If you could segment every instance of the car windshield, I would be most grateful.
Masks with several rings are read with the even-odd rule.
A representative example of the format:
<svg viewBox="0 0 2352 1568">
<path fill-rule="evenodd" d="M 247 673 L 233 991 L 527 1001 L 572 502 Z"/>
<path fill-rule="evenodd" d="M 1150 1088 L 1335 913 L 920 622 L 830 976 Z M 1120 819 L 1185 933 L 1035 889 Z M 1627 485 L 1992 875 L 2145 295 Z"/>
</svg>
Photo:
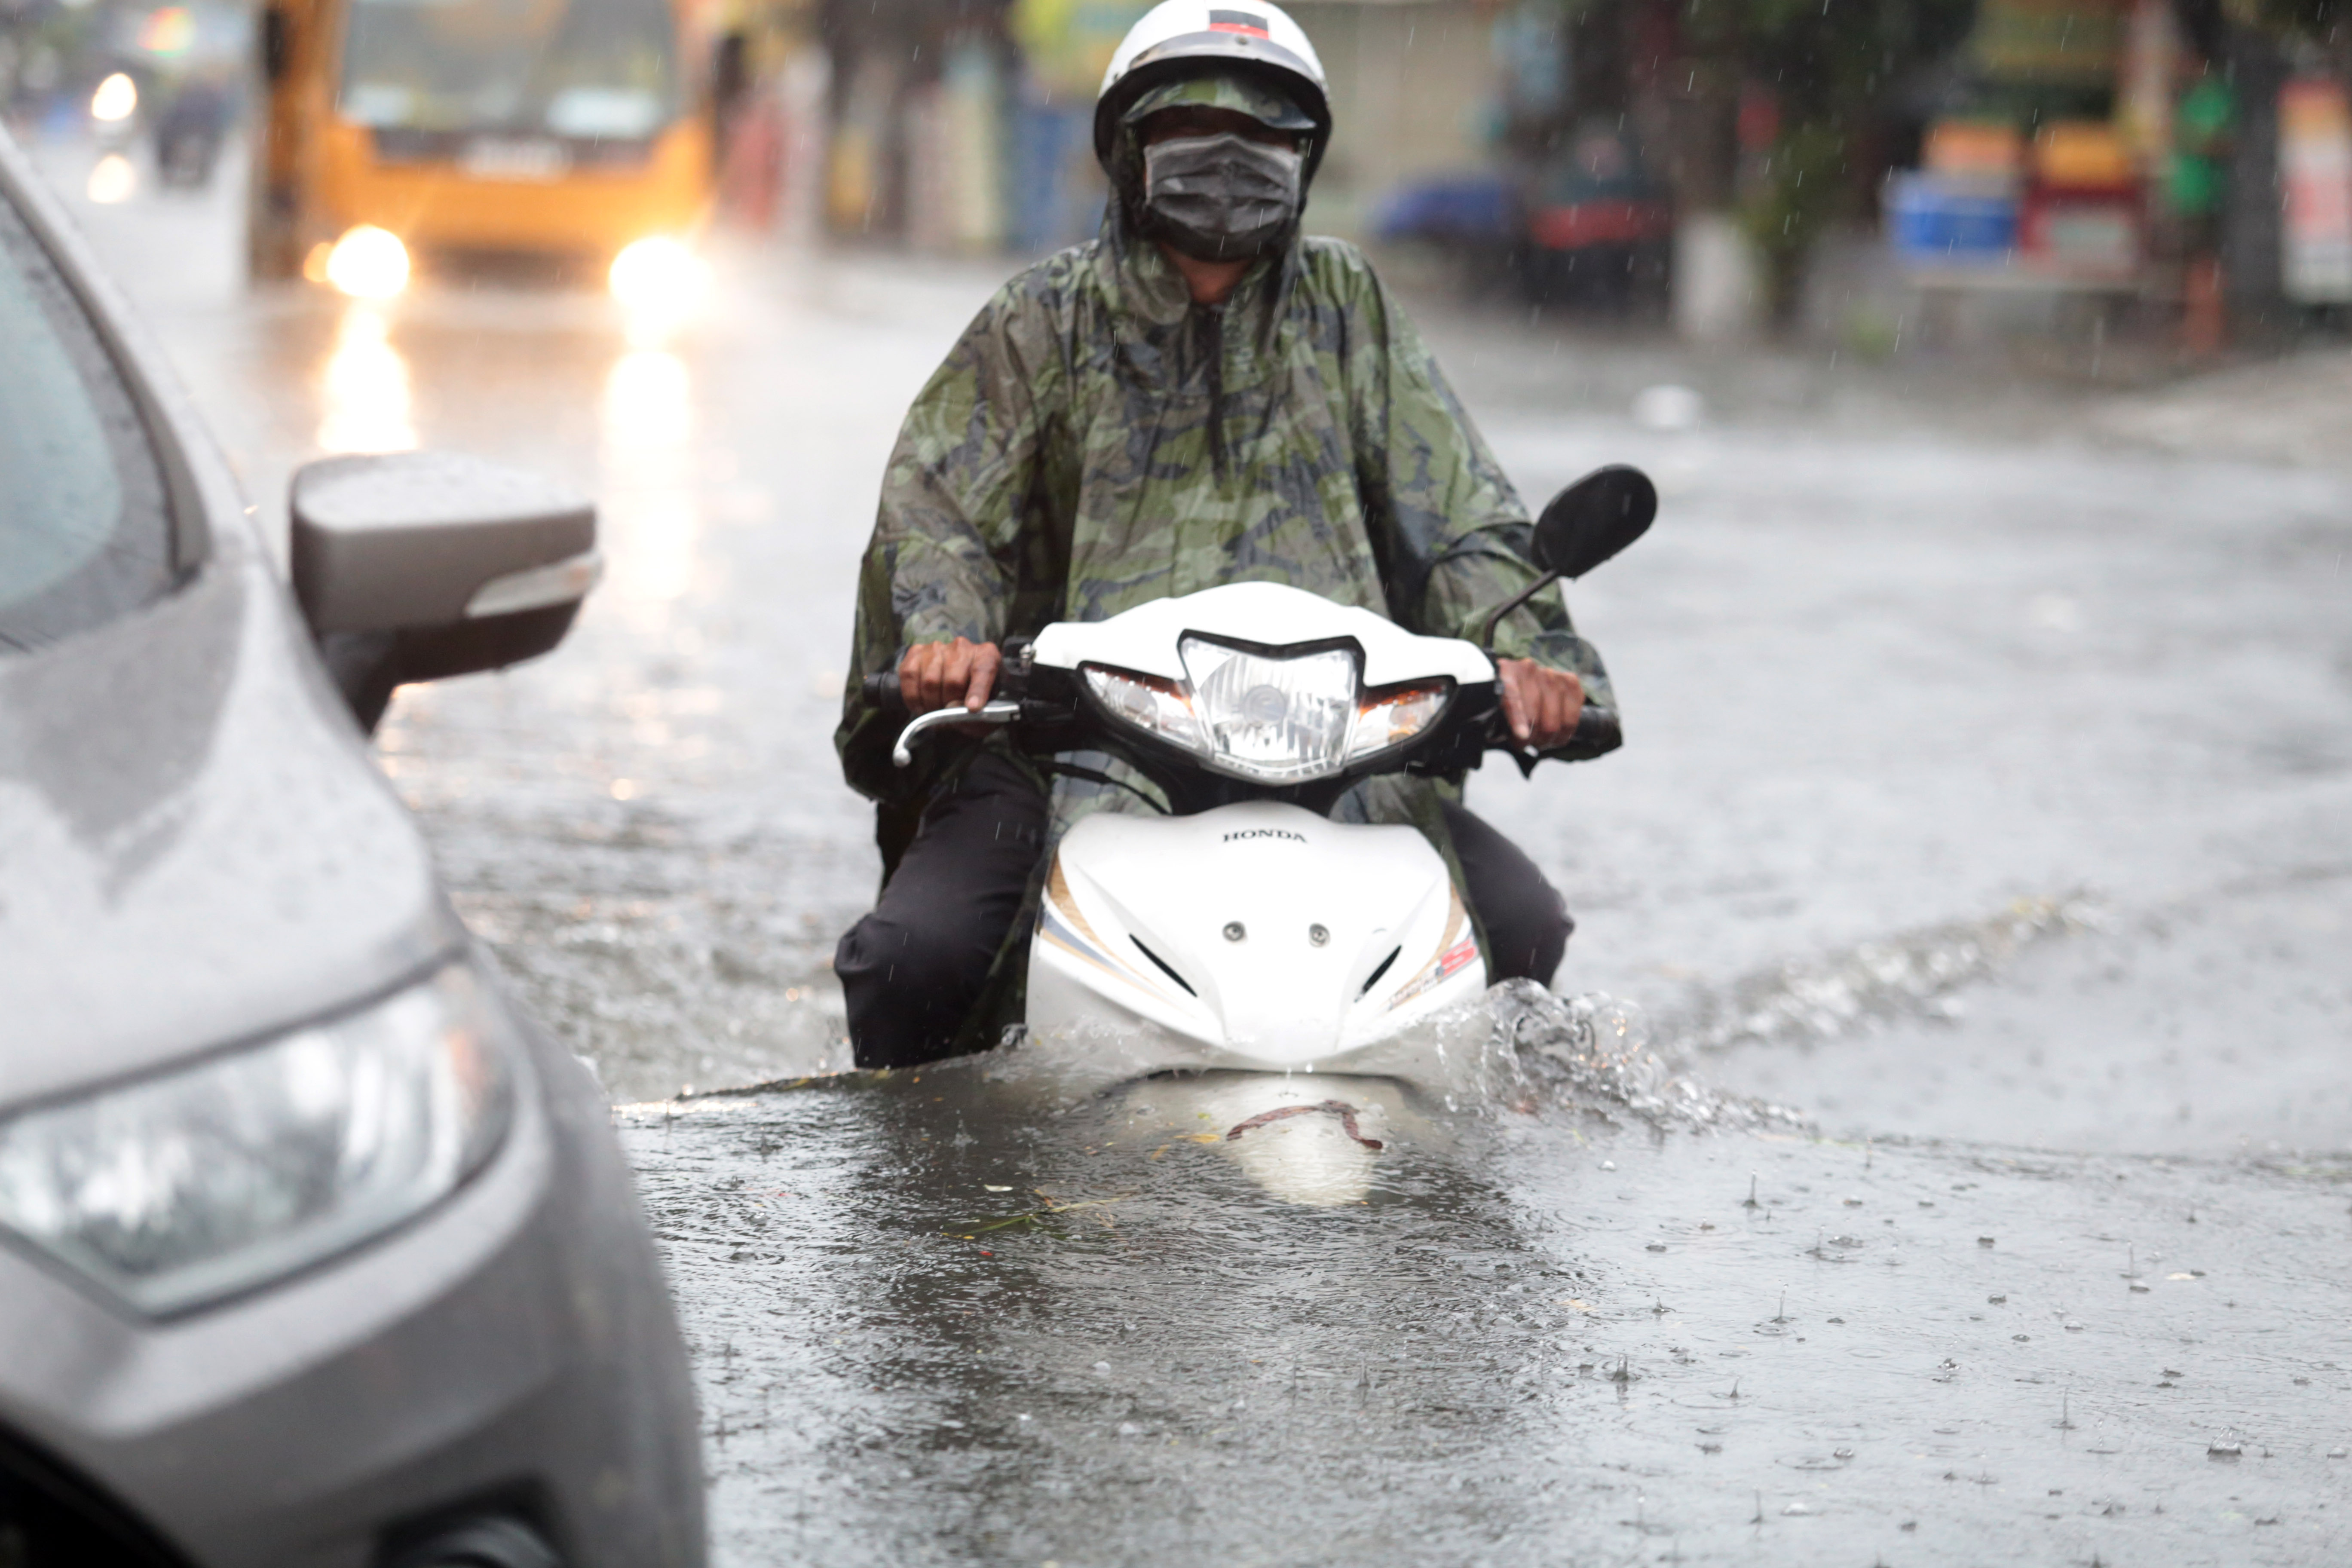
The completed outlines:
<svg viewBox="0 0 2352 1568">
<path fill-rule="evenodd" d="M 160 469 L 131 397 L 79 305 L 5 195 L 0 195 L 0 652 L 32 648 L 150 601 L 168 591 L 173 579 L 169 520 Z"/>
<path fill-rule="evenodd" d="M 346 45 L 341 105 L 346 118 L 379 130 L 532 132 L 591 138 L 633 139 L 648 136 L 672 118 L 677 99 L 674 24 L 666 0 L 355 0 Z"/>
</svg>

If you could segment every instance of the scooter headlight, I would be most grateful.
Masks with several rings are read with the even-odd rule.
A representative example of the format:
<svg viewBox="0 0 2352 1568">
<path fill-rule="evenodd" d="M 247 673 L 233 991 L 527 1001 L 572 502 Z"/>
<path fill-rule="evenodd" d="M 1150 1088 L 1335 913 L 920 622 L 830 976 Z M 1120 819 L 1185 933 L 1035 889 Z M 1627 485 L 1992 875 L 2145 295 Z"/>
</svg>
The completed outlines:
<svg viewBox="0 0 2352 1568">
<path fill-rule="evenodd" d="M 381 1234 L 439 1202 L 487 1161 L 506 1129 L 511 1104 L 509 1024 L 471 970 L 460 963 L 368 1008 L 160 1076 L 0 1121 L 0 1225 L 150 1314 L 181 1310 L 283 1276 Z"/>
<path fill-rule="evenodd" d="M 1193 753 L 1213 770 L 1275 785 L 1306 783 L 1338 773 L 1349 763 L 1405 742 L 1432 727 L 1450 701 L 1450 685 L 1430 684 L 1362 695 L 1356 655 L 1349 649 L 1330 647 L 1290 656 L 1255 652 L 1196 637 L 1186 637 L 1178 648 L 1188 679 L 1181 682 L 1093 665 L 1082 667 L 1089 689 L 1110 714 Z"/>
<path fill-rule="evenodd" d="M 1193 695 L 1193 705 L 1210 738 L 1212 765 L 1265 783 L 1293 784 L 1327 776 L 1343 765 L 1358 687 L 1357 661 L 1349 651 L 1335 648 L 1287 658 L 1254 653 L 1200 638 L 1184 637 L 1179 647 Z"/>
</svg>

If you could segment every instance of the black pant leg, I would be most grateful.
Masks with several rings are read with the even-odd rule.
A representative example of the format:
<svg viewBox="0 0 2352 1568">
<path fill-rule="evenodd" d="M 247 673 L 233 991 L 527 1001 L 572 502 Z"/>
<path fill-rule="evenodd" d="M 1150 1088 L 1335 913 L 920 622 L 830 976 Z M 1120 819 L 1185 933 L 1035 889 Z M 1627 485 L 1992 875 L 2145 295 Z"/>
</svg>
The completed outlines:
<svg viewBox="0 0 2352 1568">
<path fill-rule="evenodd" d="M 946 791 L 933 800 L 874 910 L 839 940 L 834 965 L 844 989 L 855 1062 L 861 1068 L 912 1066 L 946 1056 L 986 982 L 992 962 L 1019 910 L 1045 839 L 1048 800 L 1017 767 L 998 756 L 982 755 Z"/>
<path fill-rule="evenodd" d="M 1467 900 L 1484 926 L 1489 942 L 1494 981 L 1526 977 L 1549 986 L 1559 966 L 1574 924 L 1560 896 L 1532 860 L 1504 835 L 1465 808 L 1448 803 L 1442 807 L 1465 878 Z"/>
</svg>

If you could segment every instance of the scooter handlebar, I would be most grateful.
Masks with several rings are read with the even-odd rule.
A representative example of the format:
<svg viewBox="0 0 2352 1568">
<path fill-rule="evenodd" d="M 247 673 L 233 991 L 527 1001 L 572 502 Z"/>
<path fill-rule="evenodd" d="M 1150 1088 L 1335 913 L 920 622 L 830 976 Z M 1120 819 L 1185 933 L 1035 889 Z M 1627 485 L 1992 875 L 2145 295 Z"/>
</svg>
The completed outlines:
<svg viewBox="0 0 2352 1568">
<path fill-rule="evenodd" d="M 1622 730 L 1619 719 L 1612 710 L 1588 701 L 1583 706 L 1570 745 L 1579 749 L 1612 750 L 1622 743 Z"/>
<path fill-rule="evenodd" d="M 897 670 L 892 669 L 865 676 L 862 684 L 863 694 L 866 701 L 887 713 L 904 717 L 908 711 Z"/>
<path fill-rule="evenodd" d="M 1588 701 L 1583 707 L 1571 740 L 1555 750 L 1594 753 L 1612 750 L 1622 742 L 1619 717 L 1610 709 Z M 904 720 L 909 713 L 895 668 L 866 676 L 861 683 L 864 698 L 882 712 Z M 1508 751 L 1517 751 L 1498 708 L 1495 713 L 1489 746 Z M 989 719 L 968 719 L 964 721 L 1005 723 L 1017 710 L 1017 704 L 996 702 L 986 705 L 991 711 Z M 951 722 L 965 716 L 958 714 L 951 718 L 943 716 L 938 722 Z M 902 736 L 898 749 L 904 750 L 906 742 Z"/>
<path fill-rule="evenodd" d="M 1614 749 L 1622 743 L 1622 730 L 1617 714 L 1609 708 L 1588 701 L 1582 706 L 1575 730 L 1568 740 L 1545 750 L 1542 756 L 1570 752 L 1589 756 Z M 1486 743 L 1489 750 L 1501 750 L 1531 762 L 1520 749 L 1497 702 L 1489 722 Z"/>
</svg>

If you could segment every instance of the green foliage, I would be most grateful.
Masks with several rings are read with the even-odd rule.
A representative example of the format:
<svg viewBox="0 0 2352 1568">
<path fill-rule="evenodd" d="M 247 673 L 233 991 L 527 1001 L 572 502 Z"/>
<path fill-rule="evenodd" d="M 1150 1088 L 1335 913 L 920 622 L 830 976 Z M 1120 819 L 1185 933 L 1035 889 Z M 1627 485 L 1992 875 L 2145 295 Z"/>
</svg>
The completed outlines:
<svg viewBox="0 0 2352 1568">
<path fill-rule="evenodd" d="M 1846 137 L 1826 123 L 1801 121 L 1785 127 L 1771 153 L 1756 190 L 1738 214 L 1743 229 L 1766 261 L 1776 316 L 1784 320 L 1792 309 L 1804 259 L 1825 230 L 1851 209 L 1855 196 L 1846 176 Z"/>
<path fill-rule="evenodd" d="M 1896 87 L 1924 66 L 1948 56 L 1964 40 L 1976 11 L 1976 0 L 1688 0 L 1684 20 L 1684 38 L 1694 56 L 1720 61 L 1746 81 L 1771 91 L 1778 101 L 1780 134 L 1753 178 L 1738 216 L 1767 262 L 1776 310 L 1784 318 L 1793 305 L 1805 258 L 1826 229 L 1863 204 L 1862 180 L 1876 173 L 1859 155 Z"/>
</svg>

